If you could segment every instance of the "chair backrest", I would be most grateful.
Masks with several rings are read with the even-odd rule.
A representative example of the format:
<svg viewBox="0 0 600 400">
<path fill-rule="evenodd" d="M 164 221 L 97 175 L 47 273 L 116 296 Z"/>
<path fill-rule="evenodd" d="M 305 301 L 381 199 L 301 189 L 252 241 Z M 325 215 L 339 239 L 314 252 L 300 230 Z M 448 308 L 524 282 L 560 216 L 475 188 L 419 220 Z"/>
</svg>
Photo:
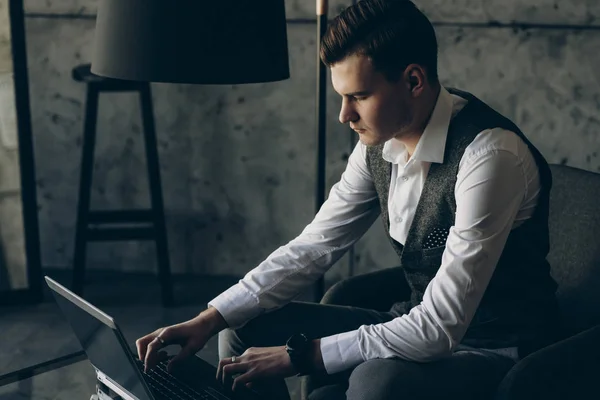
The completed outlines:
<svg viewBox="0 0 600 400">
<path fill-rule="evenodd" d="M 548 258 L 552 269 L 552 275 L 559 285 L 558 298 L 568 331 L 577 332 L 596 324 L 600 323 L 600 174 L 561 165 L 551 165 L 553 185 L 550 195 L 550 214 L 549 218 L 550 240 L 550 253 Z"/>
</svg>

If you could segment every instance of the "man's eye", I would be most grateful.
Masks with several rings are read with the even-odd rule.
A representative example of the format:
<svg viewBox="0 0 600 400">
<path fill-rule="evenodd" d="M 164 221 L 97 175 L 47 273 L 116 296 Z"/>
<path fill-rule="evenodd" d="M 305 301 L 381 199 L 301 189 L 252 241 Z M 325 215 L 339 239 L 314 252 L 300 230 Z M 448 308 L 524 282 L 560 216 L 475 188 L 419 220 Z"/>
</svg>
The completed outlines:
<svg viewBox="0 0 600 400">
<path fill-rule="evenodd" d="M 361 101 L 366 99 L 366 97 L 354 97 L 355 100 Z"/>
</svg>

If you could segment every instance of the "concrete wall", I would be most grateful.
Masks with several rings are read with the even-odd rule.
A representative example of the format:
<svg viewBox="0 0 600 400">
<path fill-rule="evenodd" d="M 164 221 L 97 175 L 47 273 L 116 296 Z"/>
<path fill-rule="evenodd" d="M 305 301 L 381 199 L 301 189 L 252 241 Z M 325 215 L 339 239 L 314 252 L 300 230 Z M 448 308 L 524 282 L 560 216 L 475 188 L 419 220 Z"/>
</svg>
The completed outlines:
<svg viewBox="0 0 600 400">
<path fill-rule="evenodd" d="M 222 87 L 166 84 L 153 84 L 154 100 L 173 271 L 241 275 L 300 232 L 314 214 L 316 25 L 306 21 L 314 19 L 314 1 L 286 0 L 292 79 L 277 83 Z M 435 23 L 440 44 L 440 74 L 444 84 L 471 91 L 519 124 L 549 161 L 600 172 L 600 3 L 595 0 L 574 0 L 567 3 L 550 0 L 416 0 L 418 4 Z M 71 80 L 71 68 L 90 61 L 96 0 L 25 0 L 29 71 L 37 171 L 43 265 L 70 267 L 72 258 L 81 144 L 84 86 Z M 138 100 L 130 94 L 105 94 L 100 100 L 97 153 L 92 204 L 98 208 L 139 207 L 148 205 Z M 89 268 L 109 268 L 138 271 L 156 269 L 153 244 L 121 243 L 90 245 Z M 339 180 L 350 145 L 350 132 L 337 121 L 340 100 L 328 84 L 328 186 Z M 379 220 L 355 248 L 355 274 L 396 265 Z M 348 275 L 348 257 L 343 258 L 326 276 L 329 283 Z M 330 17 L 352 1 L 337 1 L 330 4 Z"/>
<path fill-rule="evenodd" d="M 17 123 L 15 89 L 13 71 L 11 26 L 9 17 L 8 0 L 0 0 L 0 291 L 11 289 L 23 289 L 28 287 L 27 274 L 27 262 L 25 250 L 23 218 L 18 145 L 17 136 Z"/>
</svg>

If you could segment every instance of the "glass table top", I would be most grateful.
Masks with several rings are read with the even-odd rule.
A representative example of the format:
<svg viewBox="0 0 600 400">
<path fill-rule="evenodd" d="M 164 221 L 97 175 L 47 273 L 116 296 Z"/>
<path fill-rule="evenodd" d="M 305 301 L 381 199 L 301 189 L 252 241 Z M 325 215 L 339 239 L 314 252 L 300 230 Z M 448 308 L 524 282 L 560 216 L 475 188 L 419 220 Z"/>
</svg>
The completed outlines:
<svg viewBox="0 0 600 400">
<path fill-rule="evenodd" d="M 88 400 L 95 393 L 96 387 L 96 375 L 92 365 L 83 354 L 70 360 L 68 365 L 54 364 L 46 371 L 31 377 L 24 377 L 13 382 L 0 386 L 0 399 L 21 400 L 71 399 L 83 399 Z"/>
<path fill-rule="evenodd" d="M 51 295 L 47 292 L 44 302 L 33 306 L 0 307 L 0 330 L 2 334 L 0 342 L 0 400 L 38 399 L 42 400 L 89 399 L 96 389 L 96 380 L 93 366 L 87 359 L 79 342 Z M 178 295 L 176 307 L 165 308 L 160 305 L 159 287 L 153 275 L 143 279 L 137 276 L 134 285 L 131 279 L 116 279 L 111 275 L 94 277 L 86 289 L 85 299 L 114 318 L 121 330 L 125 340 L 134 353 L 136 339 L 162 326 L 168 326 L 194 317 L 205 308 L 208 301 L 231 285 L 234 278 L 208 278 L 202 276 L 178 280 L 173 283 Z M 218 363 L 218 339 L 216 334 L 207 344 L 199 356 L 214 366 Z M 46 370 L 33 375 L 32 368 L 40 366 Z M 111 290 L 105 290 L 109 284 Z"/>
</svg>

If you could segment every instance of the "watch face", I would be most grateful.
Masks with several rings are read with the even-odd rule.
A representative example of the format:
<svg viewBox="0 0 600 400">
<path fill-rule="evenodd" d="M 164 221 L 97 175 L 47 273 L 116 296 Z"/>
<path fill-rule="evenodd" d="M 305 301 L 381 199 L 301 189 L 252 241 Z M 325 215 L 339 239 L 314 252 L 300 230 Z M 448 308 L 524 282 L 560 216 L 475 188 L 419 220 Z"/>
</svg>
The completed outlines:
<svg viewBox="0 0 600 400">
<path fill-rule="evenodd" d="M 294 334 L 288 341 L 288 347 L 292 348 L 293 349 L 299 349 L 306 345 L 308 341 L 308 340 L 304 334 Z"/>
</svg>

